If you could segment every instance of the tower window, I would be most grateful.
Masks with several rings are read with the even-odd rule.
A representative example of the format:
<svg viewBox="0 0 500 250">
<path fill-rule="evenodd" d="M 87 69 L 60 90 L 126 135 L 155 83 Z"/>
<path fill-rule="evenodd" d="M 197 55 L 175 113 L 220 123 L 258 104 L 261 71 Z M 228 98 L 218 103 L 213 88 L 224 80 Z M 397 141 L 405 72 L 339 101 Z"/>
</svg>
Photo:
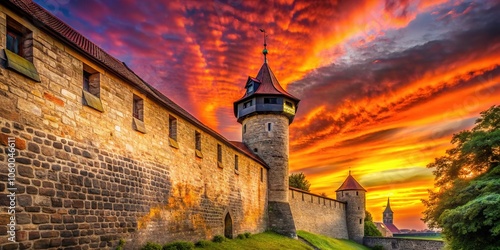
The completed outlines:
<svg viewBox="0 0 500 250">
<path fill-rule="evenodd" d="M 169 138 L 173 139 L 173 140 L 177 141 L 177 119 L 174 117 L 170 115 L 169 116 Z"/>
<path fill-rule="evenodd" d="M 362 224 L 362 219 L 359 219 L 359 224 Z"/>
<path fill-rule="evenodd" d="M 293 104 L 291 102 L 287 101 L 285 101 L 285 105 L 291 108 L 293 108 Z"/>
<path fill-rule="evenodd" d="M 358 191 L 356 191 L 356 196 L 358 196 Z"/>
<path fill-rule="evenodd" d="M 254 85 L 253 81 L 250 81 L 247 86 L 247 94 L 250 94 L 254 92 Z"/>
<path fill-rule="evenodd" d="M 263 172 L 263 168 L 260 168 L 260 181 L 263 182 L 264 176 Z"/>
<path fill-rule="evenodd" d="M 141 121 L 143 121 L 144 117 L 144 103 L 143 99 L 138 96 L 134 95 L 133 98 L 133 117 Z"/>
<path fill-rule="evenodd" d="M 264 104 L 277 104 L 277 98 L 264 98 Z"/>
<path fill-rule="evenodd" d="M 247 108 L 253 106 L 253 100 L 249 100 L 251 101 L 248 101 L 243 104 L 243 108 Z"/>
<path fill-rule="evenodd" d="M 217 161 L 220 167 L 221 167 L 222 161 L 222 146 L 219 144 L 217 144 Z"/>
<path fill-rule="evenodd" d="M 272 130 L 272 122 L 271 124 L 270 122 L 266 124 L 266 131 L 269 132 Z"/>
<path fill-rule="evenodd" d="M 235 155 L 234 160 L 234 167 L 236 171 L 239 170 L 238 159 L 238 155 Z"/>
<path fill-rule="evenodd" d="M 243 127 L 243 133 L 246 133 L 246 123 Z"/>
</svg>

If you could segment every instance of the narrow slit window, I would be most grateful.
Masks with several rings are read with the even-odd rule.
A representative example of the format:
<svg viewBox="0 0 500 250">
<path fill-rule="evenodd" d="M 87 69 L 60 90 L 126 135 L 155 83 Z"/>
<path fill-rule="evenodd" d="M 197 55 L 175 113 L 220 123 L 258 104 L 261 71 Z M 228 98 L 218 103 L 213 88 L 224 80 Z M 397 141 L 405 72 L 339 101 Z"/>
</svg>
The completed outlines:
<svg viewBox="0 0 500 250">
<path fill-rule="evenodd" d="M 239 170 L 239 166 L 238 157 L 239 159 L 238 155 L 235 155 L 234 159 L 235 163 L 234 161 L 234 167 L 237 172 Z"/>
<path fill-rule="evenodd" d="M 272 123 L 267 123 L 266 126 L 266 131 L 269 132 L 272 130 Z"/>
<path fill-rule="evenodd" d="M 172 140 L 177 141 L 177 119 L 174 117 L 170 115 L 169 116 L 169 138 L 174 139 Z"/>
<path fill-rule="evenodd" d="M 143 99 L 138 96 L 134 95 L 133 96 L 133 128 L 137 131 L 144 133 L 146 133 L 146 131 L 144 121 L 144 103 Z M 83 91 L 85 99 L 90 101 L 93 97 L 94 98 L 100 101 L 100 99 L 89 93 L 85 91 Z"/>
<path fill-rule="evenodd" d="M 218 163 L 222 163 L 222 146 L 219 144 L 217 144 L 217 159 Z"/>
<path fill-rule="evenodd" d="M 247 129 L 246 125 L 246 123 L 243 127 L 243 133 L 246 133 L 246 127 Z"/>
<path fill-rule="evenodd" d="M 263 182 L 264 177 L 264 173 L 263 168 L 260 168 L 260 181 Z"/>
<path fill-rule="evenodd" d="M 195 131 L 195 149 L 199 151 L 201 151 L 201 133 L 197 131 Z"/>
</svg>

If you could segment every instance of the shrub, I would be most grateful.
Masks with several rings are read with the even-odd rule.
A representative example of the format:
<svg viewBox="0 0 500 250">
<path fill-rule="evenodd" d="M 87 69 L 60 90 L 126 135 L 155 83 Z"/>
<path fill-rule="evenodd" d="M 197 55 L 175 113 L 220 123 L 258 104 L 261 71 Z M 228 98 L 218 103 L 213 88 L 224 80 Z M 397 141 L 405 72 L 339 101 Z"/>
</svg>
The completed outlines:
<svg viewBox="0 0 500 250">
<path fill-rule="evenodd" d="M 371 249 L 374 250 L 384 250 L 384 247 L 380 245 L 376 245 Z"/>
<path fill-rule="evenodd" d="M 120 239 L 116 248 L 116 250 L 122 250 L 126 242 L 125 240 L 121 239 Z"/>
<path fill-rule="evenodd" d="M 244 232 L 244 236 L 247 238 L 250 238 L 251 237 L 251 233 L 250 232 L 246 232 L 245 234 Z"/>
<path fill-rule="evenodd" d="M 162 246 L 159 244 L 150 242 L 146 242 L 148 243 L 140 249 L 143 250 L 162 250 Z"/>
<path fill-rule="evenodd" d="M 202 240 L 197 242 L 196 242 L 195 246 L 198 247 L 202 248 L 207 247 L 210 245 L 210 241 Z"/>
<path fill-rule="evenodd" d="M 246 238 L 244 234 L 240 234 L 236 236 L 238 237 L 236 238 L 241 239 L 245 239 Z"/>
<path fill-rule="evenodd" d="M 221 243 L 222 242 L 225 240 L 225 237 L 221 235 L 215 235 L 213 239 L 213 242 Z"/>
<path fill-rule="evenodd" d="M 190 250 L 194 249 L 194 245 L 192 242 L 188 242 L 178 241 L 173 243 L 165 244 L 162 249 L 163 250 Z"/>
</svg>

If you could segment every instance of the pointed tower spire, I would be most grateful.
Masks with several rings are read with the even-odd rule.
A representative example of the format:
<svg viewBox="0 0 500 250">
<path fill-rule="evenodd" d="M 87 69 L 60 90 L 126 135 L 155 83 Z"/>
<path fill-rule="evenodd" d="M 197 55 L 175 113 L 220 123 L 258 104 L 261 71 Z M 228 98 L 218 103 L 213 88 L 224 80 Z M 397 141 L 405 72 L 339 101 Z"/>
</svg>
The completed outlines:
<svg viewBox="0 0 500 250">
<path fill-rule="evenodd" d="M 266 33 L 264 29 L 260 29 L 260 31 L 264 33 L 264 48 L 262 52 L 264 56 L 264 63 L 267 63 L 267 56 L 268 52 L 267 48 L 266 37 L 267 37 Z"/>
<path fill-rule="evenodd" d="M 384 213 L 393 213 L 393 212 L 390 207 L 390 199 L 388 196 L 387 203 Z"/>
</svg>

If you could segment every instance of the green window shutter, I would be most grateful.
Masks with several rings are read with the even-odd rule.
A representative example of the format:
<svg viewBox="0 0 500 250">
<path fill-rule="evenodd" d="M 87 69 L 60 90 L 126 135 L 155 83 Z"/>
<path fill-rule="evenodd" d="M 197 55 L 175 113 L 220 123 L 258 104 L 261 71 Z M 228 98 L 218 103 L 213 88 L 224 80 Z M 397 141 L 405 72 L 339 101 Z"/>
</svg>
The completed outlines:
<svg viewBox="0 0 500 250">
<path fill-rule="evenodd" d="M 15 71 L 27 77 L 28 77 L 37 82 L 41 82 L 39 75 L 36 69 L 32 63 L 24 58 L 10 51 L 11 50 L 4 49 L 5 54 L 7 60 L 6 67 Z"/>
</svg>

